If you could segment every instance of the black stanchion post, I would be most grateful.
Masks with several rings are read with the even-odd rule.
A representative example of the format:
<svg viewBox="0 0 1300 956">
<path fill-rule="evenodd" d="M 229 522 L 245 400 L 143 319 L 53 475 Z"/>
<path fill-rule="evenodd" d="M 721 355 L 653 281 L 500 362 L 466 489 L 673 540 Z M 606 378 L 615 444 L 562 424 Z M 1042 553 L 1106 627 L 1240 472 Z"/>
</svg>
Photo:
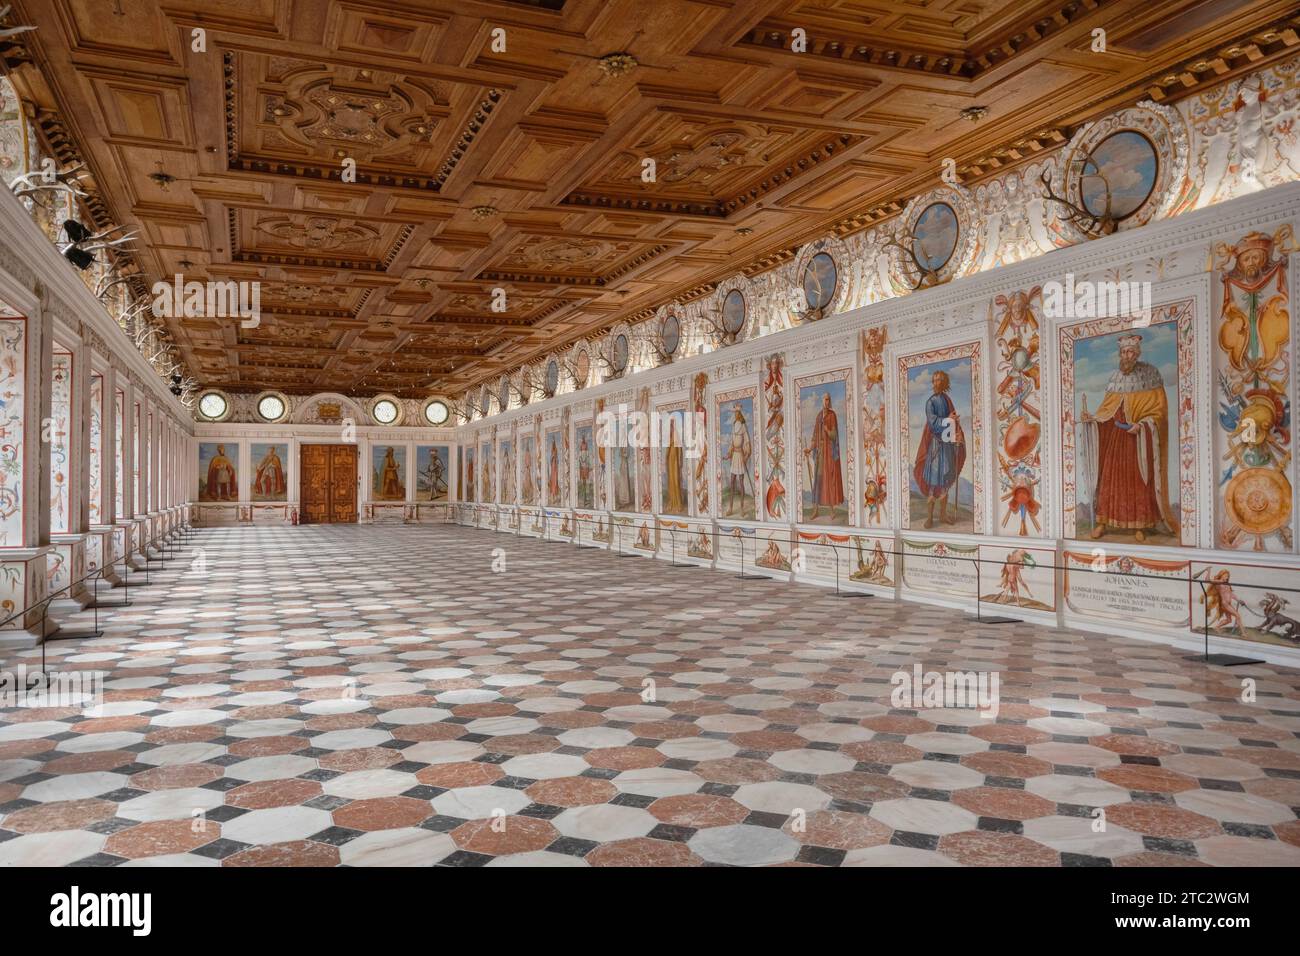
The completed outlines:
<svg viewBox="0 0 1300 956">
<path fill-rule="evenodd" d="M 987 617 L 982 616 L 981 610 L 982 606 L 982 559 L 977 556 L 974 560 L 976 567 L 977 574 L 976 601 L 976 617 L 978 623 L 994 625 L 1001 624 L 1020 623 L 1021 619 L 1000 615 L 995 615 Z"/>
<path fill-rule="evenodd" d="M 1251 658 L 1224 653 L 1209 654 L 1210 620 L 1208 601 L 1208 595 L 1205 580 L 1197 577 L 1196 581 L 1200 587 L 1202 596 L 1202 602 L 1206 607 L 1206 613 L 1203 631 L 1204 637 L 1204 650 L 1202 655 L 1195 655 L 1185 656 L 1185 660 L 1201 661 L 1205 664 L 1223 666 L 1239 666 L 1264 663 L 1262 659 Z"/>
<path fill-rule="evenodd" d="M 836 574 L 836 583 L 835 596 L 838 598 L 868 598 L 872 596 L 866 592 L 858 591 L 842 591 L 840 587 L 840 566 L 838 558 L 839 553 L 838 548 L 835 544 L 828 542 L 828 546 L 832 549 L 834 555 Z"/>
</svg>

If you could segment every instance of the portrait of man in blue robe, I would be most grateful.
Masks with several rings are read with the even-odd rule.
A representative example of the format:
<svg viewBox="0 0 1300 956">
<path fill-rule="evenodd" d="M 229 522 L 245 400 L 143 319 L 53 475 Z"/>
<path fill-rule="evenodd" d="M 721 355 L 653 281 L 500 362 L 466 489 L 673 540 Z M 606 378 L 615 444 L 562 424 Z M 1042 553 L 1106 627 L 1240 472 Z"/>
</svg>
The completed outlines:
<svg viewBox="0 0 1300 956">
<path fill-rule="evenodd" d="M 948 513 L 948 499 L 950 490 L 955 489 L 966 459 L 966 445 L 960 419 L 949 393 L 950 381 L 947 372 L 938 369 L 930 376 L 933 392 L 928 398 L 925 407 L 925 424 L 918 446 L 913 472 L 913 476 L 921 493 L 926 499 L 928 511 L 924 528 L 934 527 L 936 502 L 939 507 L 939 522 L 951 524 L 956 520 L 957 503 L 954 496 L 952 518 Z"/>
</svg>

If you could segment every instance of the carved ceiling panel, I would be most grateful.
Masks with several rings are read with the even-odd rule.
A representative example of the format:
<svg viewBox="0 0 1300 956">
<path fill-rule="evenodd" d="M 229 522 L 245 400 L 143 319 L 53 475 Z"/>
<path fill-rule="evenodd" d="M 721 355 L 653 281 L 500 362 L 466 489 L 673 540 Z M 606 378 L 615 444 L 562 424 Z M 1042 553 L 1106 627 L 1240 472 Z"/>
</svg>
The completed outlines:
<svg viewBox="0 0 1300 956">
<path fill-rule="evenodd" d="M 261 282 L 263 321 L 254 329 L 221 317 L 169 318 L 167 330 L 199 381 L 240 391 L 395 393 L 461 392 L 683 296 L 705 296 L 722 280 L 789 262 L 800 245 L 830 234 L 846 235 L 896 213 L 939 182 L 940 159 L 953 157 L 968 185 L 1065 143 L 1082 123 L 1145 98 L 1185 95 L 1259 65 L 1298 44 L 1293 0 L 909 0 L 498 0 L 473 4 L 428 0 L 13 0 L 10 22 L 35 25 L 4 52 L 8 76 L 60 160 L 86 162 L 93 219 L 140 230 L 132 255 L 142 287 L 173 277 Z M 1098 26 L 1112 39 L 1108 52 L 1093 52 L 1089 39 Z M 506 49 L 491 46 L 494 28 L 506 30 Z"/>
</svg>

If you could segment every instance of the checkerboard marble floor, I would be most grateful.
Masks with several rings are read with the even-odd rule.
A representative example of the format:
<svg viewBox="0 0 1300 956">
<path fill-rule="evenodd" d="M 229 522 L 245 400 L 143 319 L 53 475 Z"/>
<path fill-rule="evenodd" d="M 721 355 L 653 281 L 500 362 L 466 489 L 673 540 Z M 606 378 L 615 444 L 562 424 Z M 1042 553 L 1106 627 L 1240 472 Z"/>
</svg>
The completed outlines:
<svg viewBox="0 0 1300 956">
<path fill-rule="evenodd" d="M 1023 625 L 979 627 L 957 611 L 880 599 L 838 601 L 819 588 L 758 580 L 454 526 L 207 529 L 193 538 L 207 569 L 184 556 L 133 593 L 133 607 L 102 612 L 103 638 L 46 645 L 52 667 L 105 671 L 103 709 L 10 709 L 0 712 L 0 865 L 1016 865 L 1300 865 L 1300 672 L 1272 666 L 1205 668 L 1165 645 Z M 925 670 L 998 670 L 1002 701 L 995 721 L 968 709 L 891 710 L 891 674 L 919 662 Z M 7 657 L 5 667 L 39 665 L 39 651 Z M 1241 678 L 1256 679 L 1257 702 L 1241 702 Z M 89 613 L 65 625 L 84 631 Z"/>
</svg>

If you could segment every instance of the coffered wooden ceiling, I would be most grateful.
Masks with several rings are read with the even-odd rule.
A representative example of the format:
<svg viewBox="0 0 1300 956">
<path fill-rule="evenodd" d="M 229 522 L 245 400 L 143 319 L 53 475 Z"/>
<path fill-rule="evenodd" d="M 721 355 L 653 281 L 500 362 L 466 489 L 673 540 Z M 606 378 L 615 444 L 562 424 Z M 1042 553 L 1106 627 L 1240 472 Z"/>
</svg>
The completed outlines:
<svg viewBox="0 0 1300 956">
<path fill-rule="evenodd" d="M 1063 141 L 1073 125 L 1146 96 L 1180 95 L 1268 59 L 1296 41 L 1293 2 L 1102 0 L 810 0 L 803 2 L 696 0 L 16 0 L 10 21 L 37 25 L 6 57 L 15 85 L 39 109 L 38 122 L 63 154 L 87 161 L 105 218 L 141 229 L 135 261 L 149 284 L 161 278 L 261 280 L 264 316 L 258 329 L 242 329 L 237 319 L 179 319 L 169 329 L 199 381 L 235 390 L 453 392 L 735 273 L 781 261 L 793 247 L 823 234 L 858 229 L 937 180 L 943 157 L 954 157 L 969 179 Z M 507 289 L 507 312 L 490 310 L 493 287 Z M 1090 50 L 1095 27 L 1108 30 L 1107 52 Z M 807 53 L 790 50 L 795 28 L 807 31 Z M 356 183 L 340 181 L 345 158 L 357 161 Z M 657 181 L 641 182 L 646 158 L 657 161 Z M 505 29 L 506 51 L 492 52 L 493 29 Z M 191 48 L 195 27 L 206 29 L 206 52 Z M 959 117 L 971 106 L 988 107 L 978 123 Z"/>
</svg>

